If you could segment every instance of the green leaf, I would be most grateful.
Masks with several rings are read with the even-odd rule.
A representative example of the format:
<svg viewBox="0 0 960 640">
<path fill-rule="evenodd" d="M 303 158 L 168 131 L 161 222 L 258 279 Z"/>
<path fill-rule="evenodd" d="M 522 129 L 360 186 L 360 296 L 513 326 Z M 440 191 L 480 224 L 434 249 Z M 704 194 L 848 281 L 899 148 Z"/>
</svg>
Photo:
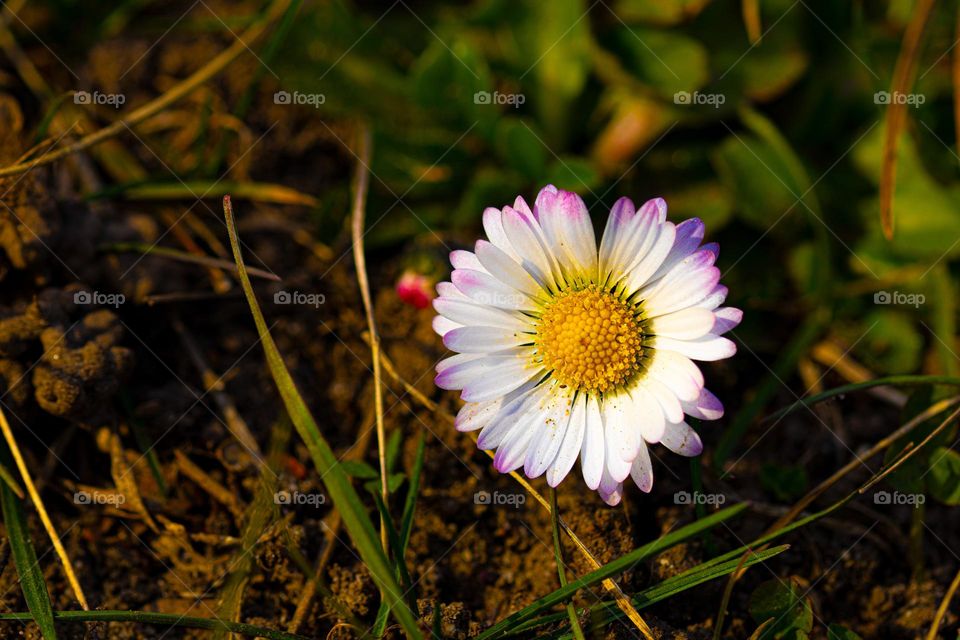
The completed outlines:
<svg viewBox="0 0 960 640">
<path fill-rule="evenodd" d="M 379 472 L 366 462 L 353 460 L 344 460 L 339 463 L 345 473 L 352 477 L 365 480 L 370 479 L 374 479 L 379 477 Z"/>
<path fill-rule="evenodd" d="M 225 198 L 224 209 L 232 249 L 243 289 L 248 301 L 266 357 L 270 371 L 290 417 L 307 447 L 327 490 L 342 518 L 344 525 L 393 614 L 409 637 L 422 638 L 416 618 L 403 600 L 402 591 L 394 575 L 393 568 L 385 555 L 377 534 L 366 510 L 334 452 L 322 435 L 314 419 L 296 386 L 273 340 L 252 287 L 240 250 L 240 243 L 229 199 Z"/>
<path fill-rule="evenodd" d="M 574 156 L 562 156 L 553 162 L 547 172 L 547 183 L 553 184 L 559 188 L 583 194 L 588 193 L 599 185 L 600 175 L 588 159 Z"/>
<path fill-rule="evenodd" d="M 862 640 L 860 636 L 854 632 L 841 625 L 835 623 L 828 626 L 828 640 Z"/>
<path fill-rule="evenodd" d="M 547 151 L 542 141 L 542 137 L 536 133 L 535 124 L 529 124 L 517 117 L 505 116 L 498 122 L 495 132 L 495 146 L 500 157 L 507 165 L 531 180 L 538 180 L 543 176 L 547 162 Z"/>
<path fill-rule="evenodd" d="M 541 612 L 567 600 L 580 589 L 589 587 L 605 579 L 621 573 L 647 558 L 697 535 L 739 514 L 747 507 L 747 503 L 742 503 L 724 509 L 671 532 L 656 540 L 642 546 L 539 599 L 526 607 L 502 620 L 478 636 L 477 640 L 498 637 L 530 619 Z"/>
<path fill-rule="evenodd" d="M 960 505 L 960 454 L 946 447 L 939 447 L 933 451 L 930 457 L 931 464 L 929 473 L 926 477 L 928 490 L 932 497 L 950 506 Z"/>
<path fill-rule="evenodd" d="M 53 613 L 48 591 L 30 535 L 22 502 L 13 492 L 6 483 L 0 483 L 0 502 L 15 565 L 26 604 L 30 612 L 30 616 L 38 625 L 45 640 L 55 640 L 57 636 L 54 627 Z"/>
<path fill-rule="evenodd" d="M 804 597 L 804 590 L 792 579 L 785 583 L 781 578 L 774 578 L 761 584 L 751 595 L 749 606 L 750 614 L 759 625 L 773 618 L 774 623 L 763 631 L 760 638 L 795 639 L 801 638 L 813 629 L 813 614 L 808 599 Z"/>
<path fill-rule="evenodd" d="M 709 78 L 708 57 L 706 49 L 699 41 L 678 33 L 649 29 L 624 27 L 616 33 L 615 40 L 617 47 L 624 53 L 628 65 L 643 82 L 652 86 L 662 95 L 672 99 L 674 93 L 682 91 L 695 91 L 704 85 Z"/>
<path fill-rule="evenodd" d="M 917 329 L 916 322 L 908 312 L 898 309 L 878 309 L 866 315 L 861 326 L 857 328 L 854 337 L 862 335 L 863 327 L 872 327 L 857 345 L 857 353 L 868 367 L 894 374 L 905 374 L 917 370 L 921 363 L 924 339 Z"/>
<path fill-rule="evenodd" d="M 618 17 L 628 23 L 641 22 L 661 26 L 670 26 L 695 17 L 708 4 L 709 0 L 619 0 L 612 10 Z"/>
</svg>

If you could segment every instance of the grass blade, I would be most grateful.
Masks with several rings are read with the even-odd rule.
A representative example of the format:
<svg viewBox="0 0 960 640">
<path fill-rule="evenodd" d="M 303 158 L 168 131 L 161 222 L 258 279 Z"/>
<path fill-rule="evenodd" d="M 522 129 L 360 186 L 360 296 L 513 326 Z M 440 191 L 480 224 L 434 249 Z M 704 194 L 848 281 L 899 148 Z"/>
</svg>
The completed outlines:
<svg viewBox="0 0 960 640">
<path fill-rule="evenodd" d="M 476 640 L 484 640 L 497 637 L 509 631 L 543 611 L 567 600 L 579 590 L 593 585 L 604 579 L 620 573 L 640 562 L 664 550 L 701 533 L 739 514 L 748 507 L 748 503 L 740 503 L 717 512 L 703 519 L 691 523 L 640 547 L 545 596 L 496 624 L 478 636 Z"/>
<path fill-rule="evenodd" d="M 22 502 L 14 493 L 6 483 L 0 483 L 0 503 L 16 569 L 27 606 L 30 612 L 29 619 L 33 619 L 39 626 L 43 637 L 47 640 L 55 640 L 57 636 L 54 627 L 53 613 L 48 591 L 30 535 Z M 4 450 L 4 457 L 8 457 L 8 453 Z"/>
<path fill-rule="evenodd" d="M 240 252 L 239 240 L 229 196 L 224 198 L 224 210 L 231 244 L 240 280 L 258 331 L 270 371 L 290 417 L 305 444 L 354 544 L 397 620 L 408 636 L 414 638 L 422 638 L 415 616 L 403 601 L 402 592 L 394 576 L 393 568 L 384 553 L 376 531 L 357 493 L 326 440 L 322 436 L 314 419 L 298 390 L 270 334 L 265 320 L 256 298 Z"/>
<path fill-rule="evenodd" d="M 253 638 L 261 637 L 270 640 L 309 640 L 304 636 L 278 631 L 243 623 L 228 622 L 214 618 L 189 617 L 176 614 L 137 611 L 96 610 L 92 611 L 62 611 L 53 613 L 52 618 L 57 621 L 68 622 L 134 622 L 146 624 L 213 630 L 221 629 Z M 23 612 L 0 614 L 0 620 L 14 620 L 25 621 L 33 619 L 33 613 Z"/>
</svg>

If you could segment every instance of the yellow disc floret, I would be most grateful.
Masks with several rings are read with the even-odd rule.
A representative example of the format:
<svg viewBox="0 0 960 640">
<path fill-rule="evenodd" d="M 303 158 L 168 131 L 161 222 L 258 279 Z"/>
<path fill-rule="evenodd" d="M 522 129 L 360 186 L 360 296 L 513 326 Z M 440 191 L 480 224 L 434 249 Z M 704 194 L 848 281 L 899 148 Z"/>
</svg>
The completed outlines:
<svg viewBox="0 0 960 640">
<path fill-rule="evenodd" d="M 584 289 L 561 292 L 547 306 L 536 325 L 535 347 L 538 359 L 560 384 L 588 392 L 603 392 L 627 382 L 639 369 L 642 350 L 642 332 L 640 323 L 633 309 L 613 294 L 591 286 Z"/>
</svg>

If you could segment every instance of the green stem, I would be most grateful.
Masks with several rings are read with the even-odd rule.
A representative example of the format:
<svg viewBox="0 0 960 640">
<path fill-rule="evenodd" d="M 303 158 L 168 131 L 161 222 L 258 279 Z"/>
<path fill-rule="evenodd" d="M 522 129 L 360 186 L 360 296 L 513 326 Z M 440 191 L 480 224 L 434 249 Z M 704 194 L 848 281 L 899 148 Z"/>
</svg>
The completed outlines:
<svg viewBox="0 0 960 640">
<path fill-rule="evenodd" d="M 559 515 L 556 489 L 551 487 L 550 491 L 551 497 L 551 509 L 552 533 L 556 564 L 558 572 L 561 588 L 567 586 L 567 579 L 565 574 L 564 565 L 562 558 L 562 551 L 559 534 Z M 586 640 L 573 603 L 571 601 L 567 603 L 566 608 L 573 632 L 576 640 Z"/>
</svg>

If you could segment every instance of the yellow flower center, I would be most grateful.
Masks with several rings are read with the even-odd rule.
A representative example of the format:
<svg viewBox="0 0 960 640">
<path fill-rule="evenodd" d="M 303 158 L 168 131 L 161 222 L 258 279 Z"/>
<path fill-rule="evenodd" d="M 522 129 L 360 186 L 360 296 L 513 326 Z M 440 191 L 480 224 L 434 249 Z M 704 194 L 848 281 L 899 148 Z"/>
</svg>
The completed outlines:
<svg viewBox="0 0 960 640">
<path fill-rule="evenodd" d="M 592 286 L 585 289 L 562 292 L 549 303 L 536 325 L 535 347 L 542 364 L 560 384 L 589 392 L 603 392 L 626 382 L 639 370 L 642 351 L 642 328 L 634 310 L 614 295 Z"/>
</svg>

